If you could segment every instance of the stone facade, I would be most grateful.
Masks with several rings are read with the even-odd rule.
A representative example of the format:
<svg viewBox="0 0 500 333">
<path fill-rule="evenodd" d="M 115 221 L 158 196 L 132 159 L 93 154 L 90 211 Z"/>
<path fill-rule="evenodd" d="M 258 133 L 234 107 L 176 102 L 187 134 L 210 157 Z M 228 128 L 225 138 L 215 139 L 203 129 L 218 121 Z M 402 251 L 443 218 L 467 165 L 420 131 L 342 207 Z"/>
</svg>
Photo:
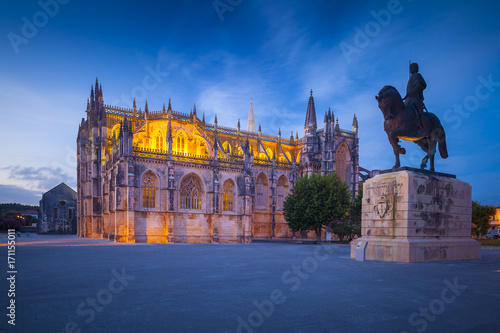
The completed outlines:
<svg viewBox="0 0 500 333">
<path fill-rule="evenodd" d="M 283 216 L 283 200 L 292 189 L 297 177 L 312 172 L 331 173 L 334 169 L 348 184 L 355 195 L 359 177 L 358 154 L 358 124 L 354 115 L 352 131 L 341 130 L 331 111 L 325 112 L 324 129 L 317 130 L 316 115 L 312 90 L 308 105 L 305 126 L 305 138 L 299 139 L 298 134 L 283 139 L 280 129 L 277 136 L 266 135 L 252 127 L 254 107 L 250 106 L 248 130 L 241 130 L 239 120 L 236 128 L 219 126 L 216 115 L 213 124 L 207 123 L 204 115 L 200 118 L 195 105 L 189 114 L 173 111 L 170 99 L 168 105 L 159 111 L 150 111 L 146 100 L 144 111 L 136 107 L 135 98 L 131 109 L 104 105 L 102 88 L 96 81 L 87 104 L 87 118 L 83 119 L 79 127 L 77 140 L 78 216 L 78 235 L 82 237 L 104 238 L 121 242 L 160 242 L 249 243 L 255 238 L 315 238 L 314 233 L 296 235 L 290 231 Z"/>
<path fill-rule="evenodd" d="M 351 244 L 351 257 L 356 258 L 356 245 L 362 241 L 368 242 L 364 259 L 403 262 L 417 262 L 459 260 L 480 259 L 480 243 L 471 239 L 471 220 L 472 206 L 470 185 L 457 179 L 451 175 L 442 174 L 411 168 L 400 168 L 400 171 L 379 174 L 365 182 L 363 186 L 362 221 L 362 237 Z"/>
<path fill-rule="evenodd" d="M 37 226 L 37 233 L 42 234 L 77 234 L 77 193 L 63 182 L 57 186 L 42 195 L 42 199 L 40 201 L 40 208 Z"/>
</svg>

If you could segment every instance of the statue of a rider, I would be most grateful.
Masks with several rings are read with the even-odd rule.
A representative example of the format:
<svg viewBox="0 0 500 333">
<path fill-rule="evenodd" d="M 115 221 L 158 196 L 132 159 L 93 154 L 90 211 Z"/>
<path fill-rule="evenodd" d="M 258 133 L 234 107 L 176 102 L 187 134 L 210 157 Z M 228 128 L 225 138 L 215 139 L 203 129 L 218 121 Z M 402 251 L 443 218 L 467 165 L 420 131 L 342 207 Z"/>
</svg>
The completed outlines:
<svg viewBox="0 0 500 333">
<path fill-rule="evenodd" d="M 411 63 L 409 68 L 410 72 L 410 77 L 407 86 L 406 95 L 403 99 L 405 104 L 406 110 L 414 112 L 415 116 L 415 125 L 420 128 L 425 132 L 424 124 L 423 119 L 424 105 L 423 100 L 424 100 L 423 91 L 427 86 L 425 81 L 419 72 L 418 74 L 419 68 L 417 63 Z"/>
</svg>

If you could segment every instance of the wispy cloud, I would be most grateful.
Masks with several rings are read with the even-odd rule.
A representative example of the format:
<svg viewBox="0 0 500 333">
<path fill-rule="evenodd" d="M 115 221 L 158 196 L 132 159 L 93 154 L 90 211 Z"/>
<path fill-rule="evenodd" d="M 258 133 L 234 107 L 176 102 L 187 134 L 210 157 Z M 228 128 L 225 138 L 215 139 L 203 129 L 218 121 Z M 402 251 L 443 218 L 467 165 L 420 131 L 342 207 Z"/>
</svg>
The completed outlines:
<svg viewBox="0 0 500 333">
<path fill-rule="evenodd" d="M 7 167 L 0 168 L 0 170 L 7 171 L 9 179 L 7 181 L 18 187 L 31 191 L 46 191 L 59 184 L 62 182 L 66 183 L 69 187 L 76 187 L 76 178 L 73 176 L 68 174 L 58 167 L 41 167 L 37 168 L 33 167 L 9 166 Z"/>
</svg>

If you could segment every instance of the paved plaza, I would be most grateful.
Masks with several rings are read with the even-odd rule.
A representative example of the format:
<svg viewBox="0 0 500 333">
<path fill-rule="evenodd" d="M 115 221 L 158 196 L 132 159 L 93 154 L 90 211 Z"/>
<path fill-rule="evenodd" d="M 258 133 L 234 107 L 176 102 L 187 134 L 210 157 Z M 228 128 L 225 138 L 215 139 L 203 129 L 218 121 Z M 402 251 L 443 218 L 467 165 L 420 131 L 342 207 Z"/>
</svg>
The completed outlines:
<svg viewBox="0 0 500 333">
<path fill-rule="evenodd" d="M 232 244 L 126 244 L 94 239 L 82 239 L 75 236 L 50 236 L 32 235 L 28 238 L 23 234 L 16 242 L 15 327 L 7 323 L 8 318 L 3 313 L 0 331 L 17 332 L 497 332 L 500 326 L 500 251 L 482 250 L 482 260 L 409 264 L 384 262 L 358 262 L 349 258 L 349 246 L 257 242 L 248 245 Z M 2 307 L 7 314 L 9 281 L 1 282 Z M 7 263 L 7 234 L 0 234 L 2 256 Z M 4 264 L 4 276 L 8 269 Z"/>
</svg>

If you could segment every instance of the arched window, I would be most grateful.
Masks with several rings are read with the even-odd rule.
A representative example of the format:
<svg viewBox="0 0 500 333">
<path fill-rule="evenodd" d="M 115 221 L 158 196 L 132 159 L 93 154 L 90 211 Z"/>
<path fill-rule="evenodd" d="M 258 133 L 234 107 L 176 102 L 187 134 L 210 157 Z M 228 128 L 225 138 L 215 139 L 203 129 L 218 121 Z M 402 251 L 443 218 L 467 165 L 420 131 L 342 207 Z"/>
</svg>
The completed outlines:
<svg viewBox="0 0 500 333">
<path fill-rule="evenodd" d="M 197 155 L 206 156 L 207 154 L 205 141 L 202 137 L 198 136 L 195 136 L 196 152 Z"/>
<path fill-rule="evenodd" d="M 225 141 L 222 146 L 223 146 L 224 152 L 227 153 L 231 154 L 232 153 L 232 149 L 230 144 L 226 141 Z"/>
<path fill-rule="evenodd" d="M 183 131 L 179 131 L 177 134 L 175 142 L 175 151 L 179 153 L 185 153 L 186 151 L 186 136 L 184 132 Z"/>
<path fill-rule="evenodd" d="M 337 173 L 344 182 L 346 181 L 346 174 L 348 163 L 350 159 L 350 157 L 348 149 L 346 145 L 345 144 L 341 144 L 337 150 L 335 160 L 335 169 Z"/>
<path fill-rule="evenodd" d="M 201 183 L 198 177 L 192 174 L 190 174 L 184 178 L 181 184 L 180 191 L 180 209 L 188 209 L 201 210 L 202 199 L 202 195 L 203 191 Z"/>
<path fill-rule="evenodd" d="M 267 155 L 268 155 L 270 160 L 274 159 L 273 158 L 273 153 L 271 149 L 269 148 L 266 149 Z"/>
<path fill-rule="evenodd" d="M 155 137 L 155 148 L 161 150 L 163 150 L 164 144 L 164 138 L 163 133 L 159 128 L 156 132 Z"/>
<path fill-rule="evenodd" d="M 114 125 L 111 132 L 111 136 L 110 138 L 111 140 L 114 136 L 117 141 L 119 136 L 120 130 L 120 126 L 121 128 L 120 124 L 115 124 L 117 125 Z"/>
<path fill-rule="evenodd" d="M 142 204 L 143 208 L 155 208 L 156 194 L 156 177 L 153 172 L 149 171 L 144 174 L 142 184 Z"/>
<path fill-rule="evenodd" d="M 223 189 L 223 201 L 222 199 L 223 207 L 223 211 L 228 211 L 233 212 L 233 205 L 234 189 L 234 185 L 233 180 L 229 179 L 224 182 Z"/>
<path fill-rule="evenodd" d="M 258 177 L 256 183 L 256 200 L 255 198 L 257 209 L 267 209 L 268 207 L 269 200 L 268 189 L 268 183 L 267 178 L 262 172 Z"/>
<path fill-rule="evenodd" d="M 288 180 L 285 175 L 283 175 L 279 177 L 277 185 L 277 205 L 279 210 L 283 210 L 283 206 L 284 200 L 288 194 L 288 190 L 289 186 L 288 184 Z"/>
</svg>

